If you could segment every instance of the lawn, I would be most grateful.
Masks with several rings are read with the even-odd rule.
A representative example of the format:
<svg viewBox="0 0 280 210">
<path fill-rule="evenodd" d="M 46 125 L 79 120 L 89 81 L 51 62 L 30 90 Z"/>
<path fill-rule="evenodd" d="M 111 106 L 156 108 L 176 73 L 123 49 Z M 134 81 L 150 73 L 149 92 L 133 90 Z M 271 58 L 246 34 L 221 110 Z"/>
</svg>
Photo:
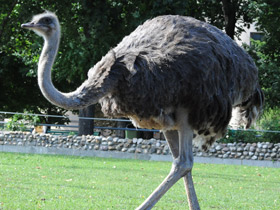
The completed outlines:
<svg viewBox="0 0 280 210">
<path fill-rule="evenodd" d="M 105 159 L 100 158 L 44 155 L 35 155 L 4 153 L 0 153 L 0 210 L 7 210 L 31 210 L 35 209 L 56 210 L 90 210 L 108 209 L 112 210 L 135 209 L 157 186 L 164 178 L 168 174 L 171 164 L 167 162 L 156 162 L 133 160 Z M 274 168 L 205 164 L 194 164 L 193 175 L 198 197 L 202 210 L 208 209 L 257 210 L 261 209 L 274 210 L 280 209 L 280 170 Z M 171 188 L 157 204 L 153 209 L 172 210 L 187 209 L 187 202 L 182 179 L 176 185 Z"/>
</svg>

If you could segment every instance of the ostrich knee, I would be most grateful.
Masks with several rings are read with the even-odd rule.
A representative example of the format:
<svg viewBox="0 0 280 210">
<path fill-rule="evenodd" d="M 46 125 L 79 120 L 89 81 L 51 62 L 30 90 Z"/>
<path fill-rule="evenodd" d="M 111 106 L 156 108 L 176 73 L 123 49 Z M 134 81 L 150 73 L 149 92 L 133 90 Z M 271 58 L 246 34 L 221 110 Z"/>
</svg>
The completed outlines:
<svg viewBox="0 0 280 210">
<path fill-rule="evenodd" d="M 178 174 L 178 176 L 183 177 L 187 175 L 188 173 L 192 171 L 193 166 L 193 162 L 189 160 L 188 160 L 185 158 L 177 157 L 179 158 L 174 159 L 171 170 L 172 171 Z"/>
</svg>

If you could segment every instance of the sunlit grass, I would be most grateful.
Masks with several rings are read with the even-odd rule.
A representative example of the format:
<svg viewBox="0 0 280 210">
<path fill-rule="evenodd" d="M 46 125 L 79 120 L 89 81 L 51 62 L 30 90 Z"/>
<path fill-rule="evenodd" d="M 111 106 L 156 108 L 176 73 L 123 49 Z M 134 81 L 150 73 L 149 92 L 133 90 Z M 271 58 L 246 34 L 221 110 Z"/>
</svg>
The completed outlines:
<svg viewBox="0 0 280 210">
<path fill-rule="evenodd" d="M 169 172 L 171 163 L 165 162 L 156 162 L 133 160 L 126 160 L 62 156 L 35 155 L 4 153 L 0 153 L 0 209 L 4 210 L 27 209 L 25 210 L 36 209 L 56 210 L 83 209 L 135 209 L 160 183 Z M 280 205 L 280 170 L 272 168 L 203 164 L 195 164 L 193 171 L 194 180 L 199 201 L 202 209 L 230 209 L 234 210 L 247 209 L 257 210 L 259 209 L 278 210 Z M 154 209 L 172 210 L 187 209 L 187 202 L 182 179 L 158 202 Z"/>
</svg>

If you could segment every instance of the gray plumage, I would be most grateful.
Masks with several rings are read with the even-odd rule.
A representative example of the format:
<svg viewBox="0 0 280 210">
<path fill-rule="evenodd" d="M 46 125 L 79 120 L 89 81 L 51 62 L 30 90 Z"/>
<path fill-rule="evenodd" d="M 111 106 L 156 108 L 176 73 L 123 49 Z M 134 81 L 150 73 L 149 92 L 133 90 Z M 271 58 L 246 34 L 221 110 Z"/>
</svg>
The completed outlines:
<svg viewBox="0 0 280 210">
<path fill-rule="evenodd" d="M 136 115 L 135 125 L 141 127 L 141 122 L 154 118 L 161 118 L 155 122 L 147 123 L 143 127 L 163 129 L 176 127 L 175 110 L 179 107 L 185 107 L 189 113 L 189 122 L 196 134 L 200 134 L 203 138 L 207 137 L 210 142 L 205 141 L 201 147 L 205 148 L 210 146 L 214 139 L 222 137 L 225 133 L 231 117 L 232 108 L 241 106 L 246 101 L 251 101 L 249 106 L 245 108 L 248 121 L 246 126 L 248 128 L 257 114 L 253 114 L 254 105 L 258 113 L 262 106 L 262 95 L 258 83 L 257 69 L 251 57 L 224 33 L 215 27 L 189 17 L 175 16 L 161 16 L 147 21 L 128 36 L 123 39 L 118 46 L 113 49 L 116 59 L 115 63 L 116 67 L 111 68 L 111 71 L 123 71 L 117 84 L 113 91 L 100 100 L 103 112 L 108 115 L 130 116 L 133 120 Z"/>
<path fill-rule="evenodd" d="M 234 109 L 233 124 L 237 125 L 244 124 L 247 129 L 261 112 L 264 98 L 258 83 L 258 71 L 251 57 L 240 47 L 224 33 L 215 27 L 208 24 L 189 17 L 175 16 L 170 15 L 157 17 L 147 21 L 119 43 L 116 47 L 109 51 L 88 73 L 88 79 L 75 91 L 68 93 L 61 93 L 53 85 L 51 79 L 51 69 L 58 49 L 60 34 L 60 26 L 57 18 L 54 13 L 47 12 L 34 17 L 31 23 L 23 24 L 22 27 L 32 29 L 43 37 L 45 41 L 38 67 L 38 82 L 43 94 L 50 102 L 67 109 L 79 109 L 98 102 L 101 104 L 102 110 L 107 116 L 122 116 L 129 117 L 137 127 L 151 128 L 163 130 L 174 158 L 173 166 L 169 175 L 154 192 L 138 209 L 150 209 L 160 198 L 179 178 L 184 177 L 187 192 L 189 199 L 190 209 L 199 209 L 191 175 L 193 160 L 191 148 L 192 141 L 206 150 L 218 138 L 224 136 Z"/>
</svg>

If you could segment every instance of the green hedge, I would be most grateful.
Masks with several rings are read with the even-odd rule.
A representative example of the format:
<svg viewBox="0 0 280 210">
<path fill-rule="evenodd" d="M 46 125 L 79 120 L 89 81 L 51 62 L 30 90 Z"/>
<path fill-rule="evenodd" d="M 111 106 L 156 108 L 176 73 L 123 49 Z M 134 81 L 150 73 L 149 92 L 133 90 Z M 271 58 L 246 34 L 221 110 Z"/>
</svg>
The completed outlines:
<svg viewBox="0 0 280 210">
<path fill-rule="evenodd" d="M 263 142 L 280 143 L 280 109 L 269 109 L 265 111 L 263 115 L 253 128 L 252 130 L 233 130 L 229 129 L 225 137 L 219 140 L 219 142 L 229 143 L 238 142 L 250 143 L 259 142 Z M 279 133 L 273 132 L 264 132 L 267 131 L 279 131 Z M 251 131 L 253 130 L 261 130 L 259 131 Z"/>
</svg>

